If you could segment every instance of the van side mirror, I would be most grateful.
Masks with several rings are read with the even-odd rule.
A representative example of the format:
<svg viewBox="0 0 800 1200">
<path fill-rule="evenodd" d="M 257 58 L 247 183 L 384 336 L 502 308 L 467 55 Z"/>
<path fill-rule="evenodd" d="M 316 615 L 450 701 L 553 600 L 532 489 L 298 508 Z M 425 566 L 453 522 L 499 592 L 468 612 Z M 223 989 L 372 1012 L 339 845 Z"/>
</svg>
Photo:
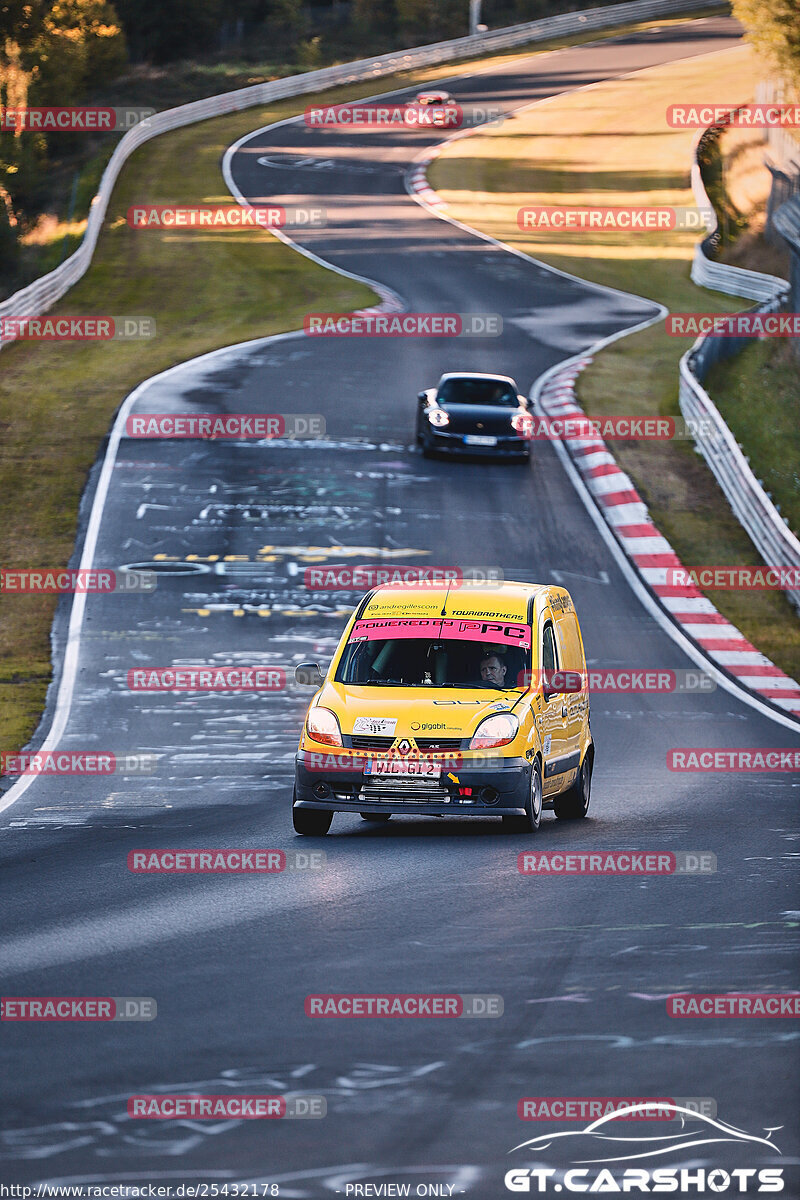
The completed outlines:
<svg viewBox="0 0 800 1200">
<path fill-rule="evenodd" d="M 298 685 L 320 687 L 324 683 L 324 678 L 317 663 L 308 662 L 299 664 L 295 668 L 295 680 Z"/>
<path fill-rule="evenodd" d="M 561 670 L 546 670 L 542 672 L 542 688 L 544 701 L 548 702 L 555 695 L 580 693 L 583 689 L 583 675 L 581 671 L 563 669 Z"/>
</svg>

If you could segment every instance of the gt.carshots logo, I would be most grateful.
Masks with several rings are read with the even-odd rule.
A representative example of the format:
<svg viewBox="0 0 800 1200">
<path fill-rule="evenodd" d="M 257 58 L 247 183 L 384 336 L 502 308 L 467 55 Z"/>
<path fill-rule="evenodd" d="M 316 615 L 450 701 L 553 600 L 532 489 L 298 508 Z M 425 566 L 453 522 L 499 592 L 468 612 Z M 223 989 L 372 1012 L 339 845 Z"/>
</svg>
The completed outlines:
<svg viewBox="0 0 800 1200">
<path fill-rule="evenodd" d="M 711 1194 L 778 1193 L 784 1190 L 783 1168 L 744 1165 L 735 1167 L 698 1166 L 696 1149 L 703 1146 L 703 1163 L 713 1162 L 711 1147 L 718 1143 L 743 1155 L 748 1151 L 760 1165 L 766 1156 L 782 1153 L 770 1137 L 780 1126 L 765 1130 L 765 1136 L 750 1134 L 708 1112 L 708 1105 L 647 1099 L 635 1101 L 595 1119 L 583 1128 L 542 1134 L 513 1147 L 511 1153 L 523 1150 L 537 1161 L 556 1148 L 570 1155 L 572 1165 L 559 1167 L 516 1167 L 505 1172 L 504 1181 L 507 1191 L 523 1193 L 640 1194 Z M 649 1129 L 641 1124 L 621 1126 L 622 1122 L 674 1119 L 681 1125 L 673 1134 Z M 691 1166 L 668 1166 L 663 1157 L 673 1153 L 682 1163 L 692 1162 Z M 656 1166 L 639 1165 L 650 1156 L 660 1160 Z M 637 1166 L 625 1165 L 635 1159 Z"/>
</svg>

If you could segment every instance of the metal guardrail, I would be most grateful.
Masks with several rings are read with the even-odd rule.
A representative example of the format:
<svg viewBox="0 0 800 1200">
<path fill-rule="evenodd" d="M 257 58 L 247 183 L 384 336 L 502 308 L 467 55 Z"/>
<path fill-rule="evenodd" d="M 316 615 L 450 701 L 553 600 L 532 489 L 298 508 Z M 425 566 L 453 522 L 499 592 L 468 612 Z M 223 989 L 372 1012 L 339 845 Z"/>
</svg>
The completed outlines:
<svg viewBox="0 0 800 1200">
<path fill-rule="evenodd" d="M 114 149 L 90 208 L 85 235 L 76 251 L 58 267 L 0 303 L 0 316 L 32 316 L 47 311 L 85 274 L 91 262 L 115 182 L 131 154 L 144 143 L 161 134 L 203 120 L 340 85 L 354 83 L 567 35 L 606 29 L 635 22 L 690 13 L 699 6 L 726 8 L 726 0 L 631 0 L 625 3 L 558 15 L 523 24 L 321 69 L 215 96 L 161 112 L 127 132 Z"/>
<path fill-rule="evenodd" d="M 698 285 L 725 294 L 763 302 L 771 300 L 787 291 L 787 281 L 772 275 L 743 269 L 715 261 L 709 254 L 718 247 L 720 232 L 717 217 L 705 188 L 698 159 L 698 153 L 701 142 L 708 136 L 710 130 L 702 130 L 695 141 L 692 154 L 691 184 L 697 207 L 703 211 L 711 211 L 713 224 L 706 236 L 696 245 L 691 272 L 691 280 Z"/>
<path fill-rule="evenodd" d="M 702 335 L 681 359 L 679 367 L 679 401 L 681 413 L 694 430 L 695 443 L 723 491 L 733 511 L 767 565 L 800 568 L 800 541 L 791 531 L 750 467 L 748 461 L 722 416 L 701 384 L 713 364 L 738 353 L 751 339 Z M 754 311 L 777 312 L 785 305 L 789 283 L 776 277 L 712 262 L 705 257 L 706 239 L 696 248 L 692 279 L 698 284 L 731 294 L 762 300 Z M 699 174 L 697 141 L 693 157 L 692 182 L 699 178 L 695 193 L 698 206 L 711 207 Z M 785 590 L 792 604 L 800 613 L 800 592 L 800 588 Z M 695 271 L 699 261 L 702 269 Z"/>
<path fill-rule="evenodd" d="M 794 174 L 800 171 L 800 139 L 794 129 L 771 126 L 765 131 L 768 149 L 775 163 Z M 785 82 L 774 80 L 766 80 L 757 84 L 755 100 L 757 104 L 765 104 L 791 102 Z"/>
</svg>

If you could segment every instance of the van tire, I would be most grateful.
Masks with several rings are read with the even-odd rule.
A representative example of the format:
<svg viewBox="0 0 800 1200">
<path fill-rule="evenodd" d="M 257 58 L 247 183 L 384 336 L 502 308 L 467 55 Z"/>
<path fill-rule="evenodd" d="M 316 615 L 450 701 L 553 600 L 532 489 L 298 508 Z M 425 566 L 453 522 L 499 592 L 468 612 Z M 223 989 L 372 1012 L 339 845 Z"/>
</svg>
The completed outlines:
<svg viewBox="0 0 800 1200">
<path fill-rule="evenodd" d="M 554 809 L 556 817 L 561 820 L 573 820 L 585 818 L 588 811 L 591 794 L 591 783 L 593 760 L 591 753 L 587 752 L 573 785 L 565 792 L 554 799 Z"/>
<path fill-rule="evenodd" d="M 506 831 L 517 834 L 535 834 L 540 826 L 543 804 L 541 765 L 538 757 L 532 764 L 531 768 L 530 785 L 525 807 L 526 811 L 525 816 L 507 815 L 502 817 L 502 825 Z"/>
<path fill-rule="evenodd" d="M 293 826 L 296 833 L 305 836 L 323 836 L 327 834 L 333 819 L 333 812 L 324 810 L 308 809 L 293 807 L 292 813 L 293 819 Z"/>
</svg>

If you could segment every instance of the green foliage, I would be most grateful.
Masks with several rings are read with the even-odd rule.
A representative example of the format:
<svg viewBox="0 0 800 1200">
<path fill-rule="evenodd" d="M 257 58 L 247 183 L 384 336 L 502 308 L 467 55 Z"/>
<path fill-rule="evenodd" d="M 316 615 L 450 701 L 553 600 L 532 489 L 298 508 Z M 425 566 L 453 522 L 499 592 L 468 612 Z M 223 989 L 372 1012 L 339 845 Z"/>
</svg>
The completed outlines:
<svg viewBox="0 0 800 1200">
<path fill-rule="evenodd" d="M 128 59 L 124 35 L 113 6 L 105 0 L 56 0 L 42 22 L 41 29 L 30 45 L 24 57 L 31 74 L 30 103 L 44 105 L 73 105 L 85 98 L 87 89 L 106 83 L 118 74 Z"/>
<path fill-rule="evenodd" d="M 19 248 L 15 227 L 11 224 L 14 219 L 11 198 L 0 186 L 0 282 L 4 287 L 10 284 L 14 277 L 19 265 Z"/>
<path fill-rule="evenodd" d="M 305 71 L 317 69 L 323 65 L 322 38 L 318 35 L 299 43 L 297 49 L 297 55 L 298 65 Z"/>
<path fill-rule="evenodd" d="M 796 87 L 800 87 L 800 0 L 732 0 L 733 13 L 746 29 L 748 40 Z"/>
</svg>

